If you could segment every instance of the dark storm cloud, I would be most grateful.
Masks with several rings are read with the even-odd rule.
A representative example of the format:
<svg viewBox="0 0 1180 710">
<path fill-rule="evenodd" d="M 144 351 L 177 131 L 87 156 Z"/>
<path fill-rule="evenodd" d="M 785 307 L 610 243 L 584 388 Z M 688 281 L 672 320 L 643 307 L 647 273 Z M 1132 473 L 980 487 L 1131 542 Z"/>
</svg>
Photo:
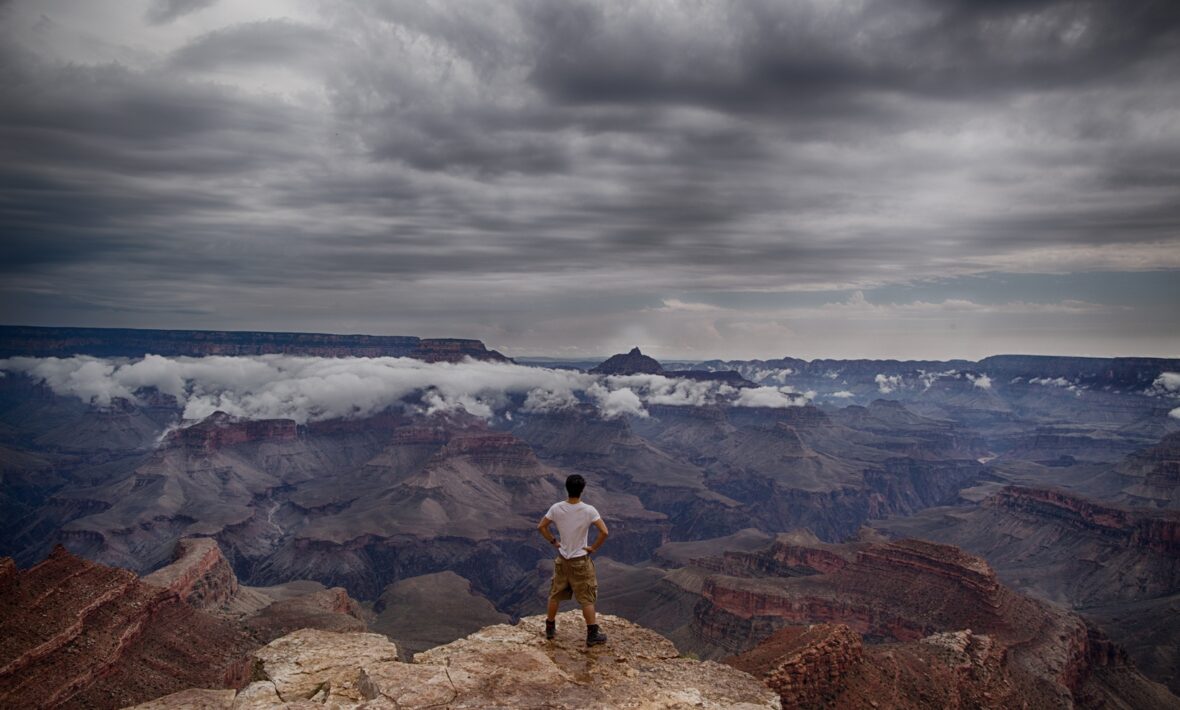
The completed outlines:
<svg viewBox="0 0 1180 710">
<path fill-rule="evenodd" d="M 1124 3 L 1090 2 L 953 2 L 909 1 L 856 5 L 760 2 L 689 6 L 696 26 L 683 34 L 667 31 L 666 18 L 657 11 L 620 12 L 617 6 L 597 2 L 539 3 L 530 18 L 541 48 L 533 78 L 540 87 L 561 100 L 583 103 L 675 102 L 711 106 L 721 110 L 842 111 L 872 106 L 852 100 L 861 92 L 902 92 L 941 98 L 973 98 L 997 91 L 1072 89 L 1091 83 L 1106 82 L 1177 49 L 1180 6 L 1154 0 Z"/>
<path fill-rule="evenodd" d="M 311 15 L 277 1 L 232 8 L 207 2 L 153 2 L 144 17 L 112 3 L 110 19 L 73 17 L 70 3 L 6 5 L 0 59 L 1 234 L 9 320 L 68 319 L 83 303 L 108 305 L 112 325 L 151 313 L 175 314 L 224 314 L 226 326 L 331 329 L 334 316 L 361 330 L 418 332 L 449 317 L 451 334 L 505 333 L 541 342 L 547 335 L 593 341 L 617 330 L 676 293 L 861 288 L 977 272 L 1177 268 L 1180 5 L 1160 2 L 745 2 L 741 3 L 517 2 L 428 3 L 377 0 L 323 5 Z M 730 335 L 750 325 L 729 322 L 712 330 Z M 587 303 L 603 303 L 609 312 L 593 317 Z M 220 327 L 195 315 L 187 324 Z"/>
</svg>

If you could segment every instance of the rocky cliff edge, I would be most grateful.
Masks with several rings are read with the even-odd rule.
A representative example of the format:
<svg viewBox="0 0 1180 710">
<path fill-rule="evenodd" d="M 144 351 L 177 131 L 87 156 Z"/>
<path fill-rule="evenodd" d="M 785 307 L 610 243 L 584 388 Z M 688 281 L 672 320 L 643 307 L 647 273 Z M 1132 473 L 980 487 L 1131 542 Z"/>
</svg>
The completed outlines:
<svg viewBox="0 0 1180 710">
<path fill-rule="evenodd" d="M 682 658 L 672 643 L 656 633 L 615 616 L 599 615 L 599 623 L 611 639 L 604 647 L 584 648 L 584 625 L 577 611 L 560 614 L 556 640 L 543 639 L 543 616 L 526 617 L 517 625 L 492 625 L 465 638 L 416 655 L 413 663 L 398 662 L 396 646 L 384 636 L 366 633 L 337 633 L 306 629 L 282 637 L 253 653 L 253 682 L 235 694 L 225 690 L 187 690 L 137 706 L 136 710 L 171 708 L 245 709 L 283 707 L 384 708 L 507 708 L 530 707 L 563 708 L 611 707 L 622 708 L 781 708 L 777 694 L 746 673 L 717 663 Z"/>
</svg>

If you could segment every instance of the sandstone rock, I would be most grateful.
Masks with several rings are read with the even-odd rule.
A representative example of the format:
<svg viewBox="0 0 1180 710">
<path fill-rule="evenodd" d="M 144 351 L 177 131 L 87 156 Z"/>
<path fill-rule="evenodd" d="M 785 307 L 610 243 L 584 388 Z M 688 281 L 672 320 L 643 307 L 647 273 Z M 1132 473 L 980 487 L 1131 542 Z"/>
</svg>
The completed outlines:
<svg viewBox="0 0 1180 710">
<path fill-rule="evenodd" d="M 384 636 L 367 633 L 341 633 L 303 629 L 277 639 L 253 654 L 262 667 L 255 671 L 273 685 L 279 697 L 286 700 L 309 699 L 326 689 L 334 700 L 346 699 L 358 703 L 363 700 L 371 700 L 378 695 L 368 680 L 368 669 L 378 670 L 397 661 L 397 647 Z"/>
<path fill-rule="evenodd" d="M 554 708 L 605 707 L 638 708 L 675 707 L 730 708 L 778 707 L 772 693 L 744 673 L 734 672 L 719 664 L 681 658 L 675 646 L 661 635 L 617 617 L 599 614 L 599 623 L 611 639 L 606 645 L 589 649 L 584 648 L 585 626 L 578 611 L 559 614 L 557 638 L 551 642 L 543 640 L 543 616 L 526 617 L 517 626 L 501 625 L 486 628 L 462 640 L 416 655 L 415 663 L 446 668 L 461 691 L 459 706 L 497 705 L 516 707 L 544 704 Z M 502 681 L 489 685 L 479 679 L 509 656 L 511 667 L 525 674 L 511 685 Z M 476 691 L 463 683 L 479 682 Z"/>
<path fill-rule="evenodd" d="M 493 625 L 462 639 L 417 655 L 414 663 L 398 662 L 396 645 L 381 635 L 362 633 L 337 633 L 305 629 L 280 638 L 255 653 L 254 682 L 238 693 L 231 705 L 210 705 L 238 710 L 279 707 L 394 708 L 450 707 L 454 708 L 523 707 L 569 708 L 603 707 L 622 708 L 780 708 L 774 693 L 747 674 L 721 664 L 683 659 L 671 642 L 655 633 L 617 617 L 600 615 L 599 621 L 611 642 L 588 650 L 584 645 L 585 627 L 579 612 L 568 612 L 558 617 L 558 637 L 552 641 L 544 640 L 542 616 L 526 617 L 519 625 Z M 166 707 L 170 698 L 160 698 L 154 707 Z"/>
<path fill-rule="evenodd" d="M 235 696 L 235 691 L 231 689 L 225 689 L 217 690 L 192 688 L 137 705 L 128 710 L 229 710 L 234 706 Z"/>
</svg>

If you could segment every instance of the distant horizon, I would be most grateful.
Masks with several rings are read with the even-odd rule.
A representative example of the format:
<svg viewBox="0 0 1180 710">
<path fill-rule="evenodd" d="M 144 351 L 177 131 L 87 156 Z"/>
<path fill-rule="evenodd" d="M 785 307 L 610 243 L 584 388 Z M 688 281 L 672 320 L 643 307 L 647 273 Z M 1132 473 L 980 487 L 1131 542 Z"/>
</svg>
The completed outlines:
<svg viewBox="0 0 1180 710">
<path fill-rule="evenodd" d="M 423 340 L 479 340 L 490 350 L 495 350 L 515 360 L 534 360 L 554 362 L 576 362 L 603 361 L 617 354 L 629 352 L 632 347 L 638 347 L 643 354 L 664 362 L 700 363 L 715 360 L 729 361 L 772 360 L 791 358 L 807 361 L 823 360 L 914 361 L 929 361 L 942 362 L 959 361 L 978 362 L 988 358 L 1009 356 L 1018 357 L 1061 357 L 1103 359 L 1145 359 L 1180 360 L 1180 355 L 1097 355 L 1067 352 L 1050 353 L 1028 352 L 995 352 L 979 357 L 920 357 L 858 356 L 844 357 L 823 355 L 806 357 L 789 354 L 742 357 L 715 356 L 707 357 L 686 357 L 674 355 L 655 355 L 656 350 L 638 344 L 610 353 L 601 352 L 576 355 L 528 354 L 513 354 L 510 346 L 494 346 L 481 339 L 460 335 L 421 335 L 409 333 L 339 332 L 311 330 L 287 330 L 220 328 L 190 328 L 186 327 L 168 328 L 116 327 L 85 325 L 49 325 L 18 323 L 0 323 L 0 328 L 29 328 L 158 332 L 251 333 L 342 336 L 351 337 L 416 338 Z"/>
</svg>

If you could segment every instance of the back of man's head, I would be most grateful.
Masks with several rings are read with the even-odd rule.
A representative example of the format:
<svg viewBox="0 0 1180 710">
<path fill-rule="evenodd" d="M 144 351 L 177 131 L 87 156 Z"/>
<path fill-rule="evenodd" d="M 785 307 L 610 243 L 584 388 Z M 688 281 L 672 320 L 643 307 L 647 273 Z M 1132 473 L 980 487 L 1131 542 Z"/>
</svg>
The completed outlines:
<svg viewBox="0 0 1180 710">
<path fill-rule="evenodd" d="M 580 498 L 586 484 L 585 480 L 580 474 L 572 474 L 566 478 L 565 485 L 569 498 Z"/>
</svg>

